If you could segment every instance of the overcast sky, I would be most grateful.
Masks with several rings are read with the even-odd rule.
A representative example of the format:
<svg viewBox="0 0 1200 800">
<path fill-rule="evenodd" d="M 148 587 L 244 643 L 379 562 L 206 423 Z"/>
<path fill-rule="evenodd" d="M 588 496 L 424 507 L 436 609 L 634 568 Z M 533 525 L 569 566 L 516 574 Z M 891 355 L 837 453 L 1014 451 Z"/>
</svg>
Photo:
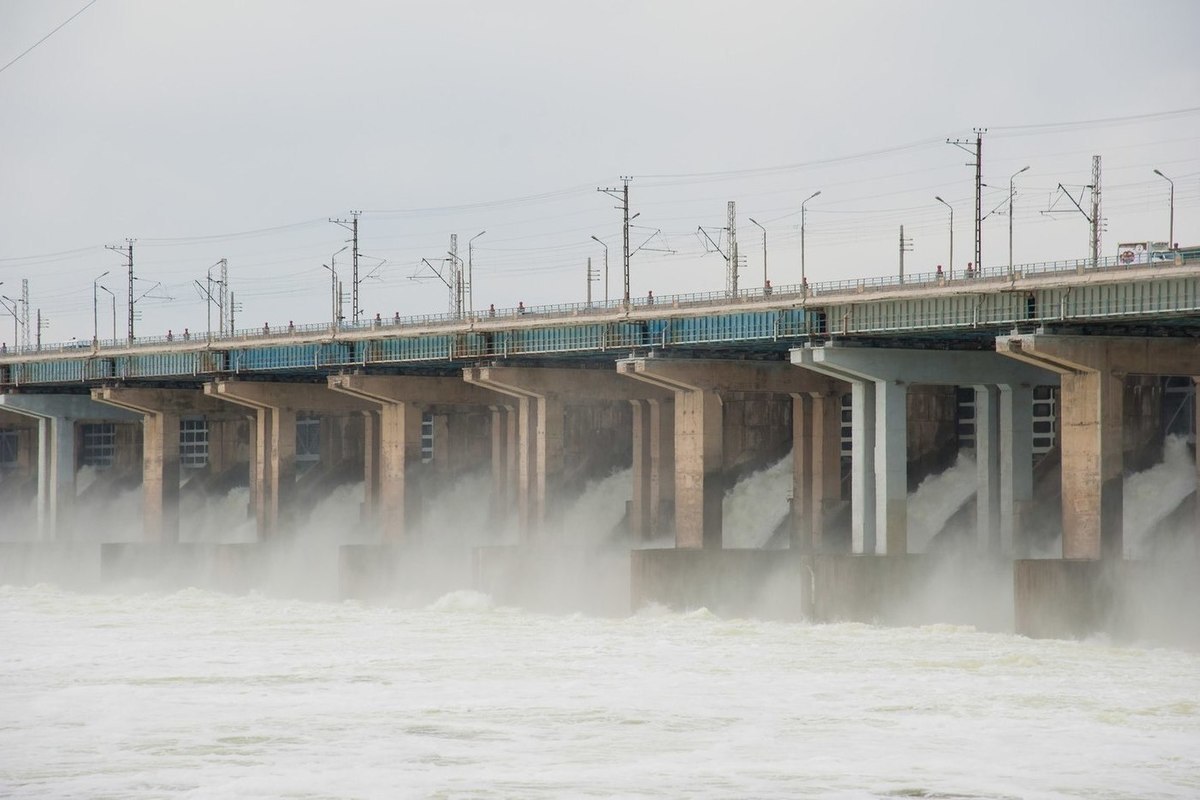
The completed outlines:
<svg viewBox="0 0 1200 800">
<path fill-rule="evenodd" d="M 984 126 L 985 197 L 984 264 L 1008 262 L 1008 180 L 1017 169 L 1013 248 L 1016 263 L 1086 257 L 1089 223 L 1061 196 L 1048 216 L 1061 182 L 1078 198 L 1090 180 L 1092 154 L 1103 156 L 1105 256 L 1120 242 L 1168 238 L 1168 186 L 1154 168 L 1175 180 L 1175 240 L 1200 245 L 1200 2 L 1051 2 L 441 2 L 437 3 L 99 0 L 0 74 L 0 292 L 18 298 L 22 277 L 30 281 L 30 306 L 50 319 L 44 342 L 92 337 L 92 278 L 116 292 L 119 334 L 124 335 L 126 288 L 123 260 L 103 247 L 134 237 L 141 336 L 205 327 L 205 304 L 191 283 L 226 257 L 243 327 L 329 320 L 329 257 L 344 244 L 345 231 L 325 220 L 361 209 L 361 275 L 384 263 L 361 287 L 366 315 L 443 313 L 448 291 L 420 265 L 423 257 L 440 266 L 454 232 L 463 256 L 472 235 L 475 307 L 583 301 L 587 257 L 602 272 L 604 252 L 592 234 L 609 244 L 609 296 L 621 296 L 621 212 L 597 189 L 633 175 L 634 245 L 651 240 L 632 260 L 632 294 L 719 291 L 725 284 L 725 260 L 706 250 L 695 229 L 725 225 L 726 201 L 736 200 L 744 287 L 763 285 L 762 234 L 749 217 L 768 229 L 767 275 L 776 286 L 800 282 L 800 202 L 807 197 L 806 262 L 809 282 L 896 273 L 900 224 L 914 241 L 905 271 L 929 271 L 948 262 L 949 213 L 935 194 L 955 207 L 955 268 L 972 259 L 973 171 L 968 154 L 944 143 Z M 86 5 L 87 0 L 0 0 L 0 65 L 7 63 Z M 111 334 L 110 301 L 101 293 L 100 336 Z M 12 341 L 11 319 L 0 317 L 0 339 Z M 336 262 L 349 290 L 348 253 Z"/>
</svg>

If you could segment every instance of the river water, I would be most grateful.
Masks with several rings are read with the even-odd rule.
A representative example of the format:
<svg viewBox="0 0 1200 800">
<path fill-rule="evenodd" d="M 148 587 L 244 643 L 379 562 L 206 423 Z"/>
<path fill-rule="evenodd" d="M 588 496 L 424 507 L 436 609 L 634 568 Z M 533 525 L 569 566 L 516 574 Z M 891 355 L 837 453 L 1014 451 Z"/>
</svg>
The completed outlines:
<svg viewBox="0 0 1200 800">
<path fill-rule="evenodd" d="M 185 590 L 162 594 L 79 594 L 43 585 L 0 588 L 0 796 L 30 798 L 741 797 L 1200 797 L 1200 653 L 1110 645 L 1104 641 L 1039 641 L 948 626 L 887 629 L 858 624 L 814 625 L 718 619 L 704 611 L 670 613 L 653 608 L 625 618 L 539 615 L 492 606 L 487 597 L 467 591 L 450 593 L 426 609 L 412 610 Z"/>
<path fill-rule="evenodd" d="M 0 586 L 0 798 L 536 798 L 541 797 L 1200 798 L 1200 652 L 1088 641 L 1043 641 L 955 626 L 892 628 L 719 619 L 703 609 L 680 614 L 653 607 L 625 616 L 544 615 L 494 605 L 488 596 L 462 589 L 415 609 L 334 601 L 337 542 L 348 540 L 339 523 L 361 502 L 361 486 L 338 491 L 296 532 L 297 551 L 279 559 L 267 594 L 229 595 L 195 589 L 82 593 L 50 585 Z M 787 472 L 777 465 L 740 484 L 728 498 L 726 526 L 743 546 L 764 546 L 786 511 Z M 1126 514 L 1132 520 L 1161 519 L 1195 488 L 1191 462 L 1169 447 L 1163 464 L 1126 482 Z M 629 479 L 622 473 L 591 485 L 565 520 L 583 544 L 602 545 L 619 519 Z M 972 493 L 974 466 L 962 460 L 913 499 L 909 525 L 931 537 Z M 513 531 L 483 531 L 487 504 L 434 503 L 426 520 L 426 534 L 468 545 L 509 541 Z M 243 492 L 190 511 L 188 538 L 235 541 L 252 538 Z M 133 516 L 97 512 L 77 537 L 98 541 L 137 538 L 136 503 L 120 502 Z M 454 489 L 469 496 L 487 492 L 482 484 Z M 1148 522 L 1128 537 L 1140 548 Z"/>
</svg>

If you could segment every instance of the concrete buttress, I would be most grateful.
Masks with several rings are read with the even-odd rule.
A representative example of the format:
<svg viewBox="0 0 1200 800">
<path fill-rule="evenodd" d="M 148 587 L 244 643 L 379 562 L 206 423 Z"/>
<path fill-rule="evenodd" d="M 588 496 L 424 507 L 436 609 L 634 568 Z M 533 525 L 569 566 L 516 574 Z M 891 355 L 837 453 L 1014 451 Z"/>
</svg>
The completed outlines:
<svg viewBox="0 0 1200 800">
<path fill-rule="evenodd" d="M 914 350 L 831 345 L 792 350 L 792 361 L 799 366 L 848 381 L 852 384 L 852 547 L 854 553 L 907 554 L 907 393 L 909 385 L 974 386 L 981 406 L 982 426 L 978 434 L 979 540 L 981 549 L 1012 555 L 1017 510 L 1026 508 L 1032 492 L 1031 441 L 1014 442 L 1014 436 L 1030 436 L 1032 386 L 1058 384 L 1058 374 L 1029 365 L 1014 366 L 992 351 Z"/>
<path fill-rule="evenodd" d="M 260 540 L 269 540 L 280 533 L 290 509 L 296 478 L 296 420 L 298 411 L 347 414 L 373 410 L 370 403 L 331 392 L 325 385 L 224 379 L 205 384 L 205 394 L 254 410 L 256 451 L 251 467 L 251 492 Z"/>
<path fill-rule="evenodd" d="M 1060 398 L 1063 508 L 1063 557 L 1077 559 L 1121 558 L 1123 554 L 1123 453 L 1122 432 L 1125 377 L 1132 375 L 1169 375 L 1190 376 L 1200 371 L 1200 342 L 1190 339 L 1033 334 L 997 338 L 997 350 L 1008 357 L 1057 372 L 1062 377 Z"/>
<path fill-rule="evenodd" d="M 177 544 L 180 534 L 180 418 L 192 414 L 228 414 L 227 405 L 206 396 L 200 390 L 106 386 L 92 390 L 93 400 L 142 415 L 143 424 L 142 519 L 146 541 Z"/>
<path fill-rule="evenodd" d="M 140 420 L 139 415 L 97 402 L 85 395 L 70 395 L 0 394 L 0 408 L 38 420 L 38 492 L 37 499 L 39 539 L 45 541 L 65 539 L 70 536 L 75 507 L 77 459 L 75 425 L 81 421 L 111 421 L 134 422 Z"/>
<path fill-rule="evenodd" d="M 395 544 L 405 541 L 410 535 L 419 505 L 417 493 L 413 491 L 412 468 L 422 462 L 422 420 L 425 409 L 434 406 L 464 407 L 469 406 L 488 408 L 499 399 L 496 394 L 465 383 L 456 377 L 371 375 L 332 375 L 327 380 L 330 389 L 368 403 L 379 419 L 377 510 L 373 515 L 379 522 L 384 541 Z M 446 424 L 442 439 L 446 440 L 450 425 Z"/>
<path fill-rule="evenodd" d="M 776 362 L 635 358 L 618 361 L 619 373 L 673 392 L 674 400 L 675 522 L 676 548 L 722 548 L 722 507 L 725 488 L 722 479 L 722 451 L 723 445 L 722 392 L 770 393 L 782 395 L 813 394 L 825 397 L 840 392 L 837 382 L 825 377 L 792 369 L 789 365 Z"/>
</svg>

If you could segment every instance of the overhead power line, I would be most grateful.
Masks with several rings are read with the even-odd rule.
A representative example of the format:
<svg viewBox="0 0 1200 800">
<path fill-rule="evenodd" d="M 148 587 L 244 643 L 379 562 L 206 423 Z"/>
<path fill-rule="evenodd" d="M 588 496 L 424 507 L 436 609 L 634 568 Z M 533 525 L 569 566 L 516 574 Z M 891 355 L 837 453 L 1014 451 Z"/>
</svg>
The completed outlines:
<svg viewBox="0 0 1200 800">
<path fill-rule="evenodd" d="M 97 0 L 90 0 L 81 9 L 56 27 L 24 51 L 2 66 L 0 66 L 0 73 L 2 73 L 21 59 L 85 11 L 94 4 Z"/>
</svg>

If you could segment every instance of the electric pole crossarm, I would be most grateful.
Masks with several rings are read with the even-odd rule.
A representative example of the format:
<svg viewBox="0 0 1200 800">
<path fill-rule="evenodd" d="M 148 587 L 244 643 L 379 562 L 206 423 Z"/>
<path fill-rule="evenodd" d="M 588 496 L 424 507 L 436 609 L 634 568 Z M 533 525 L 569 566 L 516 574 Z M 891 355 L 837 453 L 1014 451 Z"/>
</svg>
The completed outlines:
<svg viewBox="0 0 1200 800">
<path fill-rule="evenodd" d="M 730 256 L 722 250 L 718 242 L 713 240 L 706 230 L 701 225 L 697 229 L 711 245 L 712 249 L 721 255 L 728 261 Z"/>
</svg>

